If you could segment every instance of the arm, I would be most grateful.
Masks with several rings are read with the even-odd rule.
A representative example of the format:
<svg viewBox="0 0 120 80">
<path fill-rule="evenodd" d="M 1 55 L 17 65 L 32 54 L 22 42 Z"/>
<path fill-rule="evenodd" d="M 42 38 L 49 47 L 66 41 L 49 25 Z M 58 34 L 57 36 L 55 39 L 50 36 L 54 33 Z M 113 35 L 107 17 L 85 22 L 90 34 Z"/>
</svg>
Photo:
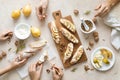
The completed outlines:
<svg viewBox="0 0 120 80">
<path fill-rule="evenodd" d="M 61 68 L 57 67 L 54 65 L 53 64 L 52 70 L 53 80 L 62 80 L 63 74 L 63 70 Z"/>
<path fill-rule="evenodd" d="M 98 5 L 95 10 L 96 12 L 95 16 L 93 17 L 104 17 L 108 12 L 109 14 L 109 12 L 111 9 L 112 8 L 118 3 L 120 2 L 120 0 L 106 0 L 106 1 Z"/>
<path fill-rule="evenodd" d="M 37 7 L 36 11 L 37 15 L 40 20 L 44 20 L 46 17 L 47 16 L 46 13 L 49 1 L 47 0 L 40 0 L 40 4 L 39 7 Z"/>
<path fill-rule="evenodd" d="M 31 64 L 29 67 L 28 72 L 29 70 L 29 75 L 31 80 L 40 80 L 40 78 L 42 70 L 43 65 L 42 64 L 38 64 L 38 61 L 37 63 Z"/>
<path fill-rule="evenodd" d="M 0 69 L 0 76 L 10 71 L 11 71 L 11 66 L 7 66 L 6 68 Z"/>
<path fill-rule="evenodd" d="M 12 61 L 10 65 L 2 69 L 0 69 L 0 76 L 12 70 L 24 65 L 26 63 L 27 59 L 24 59 L 20 61 L 19 62 L 15 60 L 13 62 Z"/>
<path fill-rule="evenodd" d="M 5 31 L 5 32 L 0 34 L 0 41 L 4 41 L 9 39 L 13 36 L 13 32 L 9 31 Z"/>
</svg>

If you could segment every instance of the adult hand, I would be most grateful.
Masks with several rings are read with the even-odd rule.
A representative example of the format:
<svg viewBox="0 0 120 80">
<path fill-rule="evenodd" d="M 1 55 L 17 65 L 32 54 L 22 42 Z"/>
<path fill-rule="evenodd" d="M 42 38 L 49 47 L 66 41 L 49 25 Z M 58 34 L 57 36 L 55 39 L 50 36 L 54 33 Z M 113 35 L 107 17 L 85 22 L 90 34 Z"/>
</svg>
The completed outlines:
<svg viewBox="0 0 120 80">
<path fill-rule="evenodd" d="M 17 58 L 12 62 L 11 63 L 11 69 L 15 69 L 24 65 L 25 65 L 25 64 L 27 61 L 27 59 L 25 59 L 18 61 Z"/>
<path fill-rule="evenodd" d="M 3 41 L 9 39 L 13 36 L 13 32 L 11 31 L 6 31 L 8 32 L 1 33 L 0 36 L 0 41 Z"/>
<path fill-rule="evenodd" d="M 62 80 L 63 74 L 63 73 L 62 69 L 55 66 L 53 66 L 52 71 L 53 76 L 53 80 Z"/>
<path fill-rule="evenodd" d="M 96 12 L 95 17 L 99 16 L 100 17 L 104 17 L 111 9 L 112 8 L 111 3 L 110 3 L 106 1 L 107 2 L 104 2 L 98 5 L 95 9 Z"/>
<path fill-rule="evenodd" d="M 42 20 L 46 18 L 46 13 L 48 5 L 48 0 L 41 0 L 40 2 L 40 6 L 36 8 L 36 12 L 39 19 Z"/>
<path fill-rule="evenodd" d="M 42 70 L 43 65 L 42 64 L 38 65 L 38 63 L 33 63 L 35 64 L 31 64 L 29 68 L 29 75 L 31 79 L 32 80 L 40 80 L 40 78 Z"/>
</svg>

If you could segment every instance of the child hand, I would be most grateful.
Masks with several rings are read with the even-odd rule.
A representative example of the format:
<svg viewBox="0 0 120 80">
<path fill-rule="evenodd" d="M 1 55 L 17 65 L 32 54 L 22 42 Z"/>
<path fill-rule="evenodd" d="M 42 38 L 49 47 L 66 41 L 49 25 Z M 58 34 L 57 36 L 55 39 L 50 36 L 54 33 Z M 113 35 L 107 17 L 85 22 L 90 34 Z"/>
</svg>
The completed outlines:
<svg viewBox="0 0 120 80">
<path fill-rule="evenodd" d="M 40 80 L 40 78 L 42 70 L 43 65 L 41 65 L 43 64 L 39 65 L 36 63 L 32 64 L 29 66 L 29 75 L 31 79 L 32 80 Z"/>
<path fill-rule="evenodd" d="M 25 64 L 27 61 L 27 59 L 22 59 L 24 60 L 19 61 L 16 59 L 12 62 L 11 63 L 11 69 L 15 69 L 24 65 L 25 65 Z"/>
<path fill-rule="evenodd" d="M 104 17 L 108 12 L 109 14 L 110 9 L 111 11 L 112 6 L 110 2 L 106 1 L 107 2 L 104 2 L 98 5 L 95 10 L 96 12 L 95 17 L 99 16 L 100 17 Z"/>
<path fill-rule="evenodd" d="M 63 73 L 62 69 L 55 66 L 52 68 L 53 80 L 62 80 L 63 74 Z"/>
<path fill-rule="evenodd" d="M 13 34 L 11 31 L 6 31 L 8 32 L 5 32 L 1 34 L 0 35 L 0 41 L 3 41 L 11 38 Z"/>
</svg>

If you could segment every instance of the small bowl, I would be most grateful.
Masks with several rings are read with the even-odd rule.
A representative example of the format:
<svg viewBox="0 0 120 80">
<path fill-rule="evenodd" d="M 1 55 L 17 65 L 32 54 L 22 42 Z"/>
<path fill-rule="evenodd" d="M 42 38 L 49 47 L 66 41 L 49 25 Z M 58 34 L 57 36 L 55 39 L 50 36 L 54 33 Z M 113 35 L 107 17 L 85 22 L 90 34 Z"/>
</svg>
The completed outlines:
<svg viewBox="0 0 120 80">
<path fill-rule="evenodd" d="M 81 22 L 80 29 L 83 33 L 87 34 L 91 33 L 96 30 L 96 27 L 94 23 L 91 19 L 84 19 L 84 21 L 90 21 L 92 24 L 92 29 L 88 31 L 83 30 L 82 28 L 82 24 Z"/>
<path fill-rule="evenodd" d="M 31 33 L 30 29 L 30 25 L 29 25 L 25 23 L 21 23 L 17 25 L 16 26 L 14 30 L 15 36 L 19 39 L 23 40 L 28 38 L 29 37 Z"/>
</svg>

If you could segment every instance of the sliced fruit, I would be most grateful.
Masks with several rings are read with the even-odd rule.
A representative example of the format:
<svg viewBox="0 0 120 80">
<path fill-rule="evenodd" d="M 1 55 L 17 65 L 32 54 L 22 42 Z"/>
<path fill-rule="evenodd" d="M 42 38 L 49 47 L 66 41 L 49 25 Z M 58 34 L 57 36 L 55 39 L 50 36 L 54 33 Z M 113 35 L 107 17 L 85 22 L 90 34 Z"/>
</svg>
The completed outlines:
<svg viewBox="0 0 120 80">
<path fill-rule="evenodd" d="M 109 60 L 106 58 L 105 57 L 102 61 L 106 64 L 110 64 Z"/>
</svg>

